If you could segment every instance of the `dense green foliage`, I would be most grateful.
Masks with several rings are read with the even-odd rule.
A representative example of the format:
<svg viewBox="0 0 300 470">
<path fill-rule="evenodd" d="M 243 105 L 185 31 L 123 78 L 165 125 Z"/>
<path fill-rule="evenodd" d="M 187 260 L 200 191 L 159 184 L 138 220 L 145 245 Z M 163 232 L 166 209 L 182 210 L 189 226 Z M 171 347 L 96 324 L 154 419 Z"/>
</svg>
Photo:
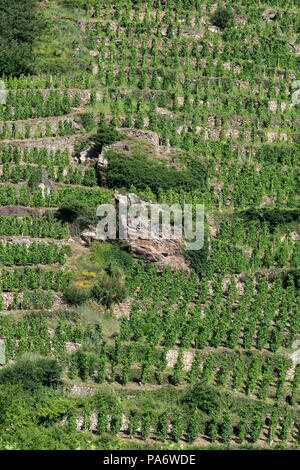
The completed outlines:
<svg viewBox="0 0 300 470">
<path fill-rule="evenodd" d="M 227 27 L 229 27 L 233 22 L 233 16 L 229 8 L 218 8 L 214 13 L 211 18 L 212 24 L 216 25 L 217 26 L 223 30 Z"/>
<path fill-rule="evenodd" d="M 39 7 L 39 0 L 25 0 L 21 2 L 17 0 L 12 0 L 8 2 L 1 0 L 0 5 L 0 69 L 2 73 L 16 75 L 29 72 L 32 59 L 33 46 L 36 40 L 40 35 L 45 27 L 45 21 L 42 17 Z"/>
<path fill-rule="evenodd" d="M 60 383 L 60 379 L 62 368 L 55 359 L 45 359 L 41 358 L 36 360 L 24 359 L 19 361 L 15 364 L 0 371 L 0 382 L 2 385 L 9 384 L 21 384 L 24 390 L 35 391 L 40 387 L 51 387 L 56 388 Z"/>
<path fill-rule="evenodd" d="M 125 155 L 114 153 L 108 154 L 109 164 L 105 171 L 105 175 L 108 187 L 113 187 L 129 189 L 134 187 L 141 191 L 149 187 L 155 195 L 161 190 L 166 191 L 170 189 L 191 191 L 196 190 L 204 190 L 206 182 L 206 172 L 204 167 L 196 160 L 190 160 L 188 169 L 184 170 L 178 170 L 172 167 L 168 167 L 163 161 L 149 160 L 143 155 L 134 155 L 132 158 Z"/>
</svg>

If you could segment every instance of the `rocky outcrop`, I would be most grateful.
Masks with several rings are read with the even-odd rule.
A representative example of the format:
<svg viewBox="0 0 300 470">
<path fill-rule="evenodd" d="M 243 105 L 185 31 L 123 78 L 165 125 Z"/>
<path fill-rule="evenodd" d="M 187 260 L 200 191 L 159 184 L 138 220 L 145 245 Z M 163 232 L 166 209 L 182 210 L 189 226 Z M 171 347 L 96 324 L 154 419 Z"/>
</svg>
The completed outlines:
<svg viewBox="0 0 300 470">
<path fill-rule="evenodd" d="M 79 161 L 84 164 L 89 159 L 97 158 L 99 155 L 99 146 L 94 143 L 89 147 L 89 148 L 79 153 Z"/>
<path fill-rule="evenodd" d="M 125 316 L 128 318 L 130 317 L 130 313 L 133 301 L 132 299 L 126 299 L 126 300 L 119 304 L 115 304 L 114 307 L 114 315 L 118 318 Z"/>
<path fill-rule="evenodd" d="M 102 151 L 103 152 L 99 155 L 97 164 L 96 168 L 98 180 L 100 185 L 103 186 L 105 186 L 106 180 L 105 181 L 104 171 L 107 165 L 108 165 L 108 161 L 104 156 L 104 152 Z"/>
<path fill-rule="evenodd" d="M 82 344 L 78 343 L 70 342 L 65 342 L 65 346 L 67 354 L 72 354 L 82 347 Z"/>
<path fill-rule="evenodd" d="M 133 257 L 137 259 L 142 258 L 147 262 L 157 263 L 160 271 L 169 265 L 172 270 L 183 269 L 188 272 L 189 267 L 185 258 L 182 253 L 185 245 L 184 240 L 179 231 L 174 228 L 168 238 L 168 232 L 169 226 L 162 223 L 155 224 L 150 220 L 148 215 L 146 216 L 140 215 L 138 231 L 136 229 L 134 222 L 134 217 L 129 214 L 120 217 L 120 224 L 127 227 L 127 242 L 130 248 Z M 134 194 L 129 194 L 123 195 L 115 190 L 115 199 L 117 204 L 123 204 L 127 203 L 129 207 L 136 204 L 140 204 L 145 213 L 149 214 L 153 210 L 160 211 L 160 206 L 149 202 L 142 201 L 139 197 Z"/>
<path fill-rule="evenodd" d="M 145 140 L 149 142 L 154 145 L 159 146 L 159 136 L 155 132 L 148 130 L 132 129 L 122 128 L 121 128 L 117 131 L 126 133 L 128 135 L 141 139 Z"/>
<path fill-rule="evenodd" d="M 117 232 L 117 238 L 125 239 L 129 249 L 135 259 L 143 258 L 145 262 L 156 263 L 161 271 L 169 265 L 172 270 L 182 269 L 189 272 L 189 265 L 183 254 L 185 242 L 180 230 L 175 227 L 170 228 L 168 223 L 164 224 L 158 218 L 158 222 L 148 216 L 154 209 L 159 213 L 161 209 L 159 205 L 143 201 L 133 193 L 123 195 L 116 190 L 114 194 L 117 209 L 119 226 L 127 228 L 125 236 Z M 81 233 L 81 239 L 84 244 L 89 245 L 95 240 L 102 240 L 95 227 L 90 226 Z M 138 225 L 136 225 L 137 219 L 137 215 L 129 210 L 125 214 L 120 213 L 120 206 L 125 207 L 126 203 L 128 209 L 134 205 L 139 204 L 142 210 L 138 220 Z M 103 241 L 107 240 L 105 235 Z"/>
<path fill-rule="evenodd" d="M 173 270 L 183 269 L 185 271 L 190 270 L 182 253 L 182 245 L 180 242 L 172 240 L 163 240 L 159 241 L 153 240 L 134 240 L 136 241 L 129 240 L 129 243 L 133 257 L 137 259 L 142 258 L 147 262 L 157 263 L 160 271 L 164 270 L 168 265 Z"/>
<path fill-rule="evenodd" d="M 97 239 L 97 237 L 96 228 L 91 226 L 90 226 L 82 232 L 80 236 L 81 240 L 88 246 L 92 244 L 91 243 Z"/>
<path fill-rule="evenodd" d="M 276 20 L 276 12 L 270 9 L 265 10 L 262 14 L 263 21 L 264 20 L 274 20 L 272 21 Z"/>
</svg>

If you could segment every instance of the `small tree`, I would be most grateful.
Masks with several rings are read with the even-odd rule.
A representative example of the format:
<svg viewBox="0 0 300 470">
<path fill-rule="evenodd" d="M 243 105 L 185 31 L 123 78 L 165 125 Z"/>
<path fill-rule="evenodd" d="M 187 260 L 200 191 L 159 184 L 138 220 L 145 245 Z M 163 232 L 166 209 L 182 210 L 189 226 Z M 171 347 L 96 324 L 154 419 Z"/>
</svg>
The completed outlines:
<svg viewBox="0 0 300 470">
<path fill-rule="evenodd" d="M 251 426 L 250 437 L 252 443 L 256 442 L 260 435 L 262 427 L 263 427 L 263 410 L 261 407 L 257 407 L 253 414 L 251 422 Z"/>
<path fill-rule="evenodd" d="M 281 440 L 286 441 L 288 438 L 289 430 L 291 423 L 291 413 L 289 408 L 287 407 L 286 406 L 284 416 L 282 420 L 280 432 L 279 436 Z"/>
<path fill-rule="evenodd" d="M 84 410 L 84 414 L 83 429 L 85 430 L 89 430 L 91 426 L 91 411 L 89 407 L 87 405 Z"/>
<path fill-rule="evenodd" d="M 127 358 L 124 362 L 122 374 L 122 385 L 126 385 L 129 379 L 130 365 L 130 364 Z"/>
<path fill-rule="evenodd" d="M 242 411 L 240 416 L 240 420 L 238 426 L 238 435 L 239 441 L 240 443 L 244 442 L 246 436 L 247 430 L 247 424 L 246 413 L 243 411 Z"/>
<path fill-rule="evenodd" d="M 223 30 L 228 27 L 232 25 L 233 21 L 233 17 L 232 12 L 229 8 L 223 8 L 219 7 L 214 13 L 211 18 L 211 20 L 212 24 L 218 27 Z"/>
<path fill-rule="evenodd" d="M 71 434 L 76 432 L 77 430 L 77 425 L 76 420 L 73 409 L 69 414 L 68 417 L 68 423 L 67 425 L 68 429 L 68 433 L 70 433 Z"/>
<path fill-rule="evenodd" d="M 105 119 L 101 119 L 99 124 L 97 132 L 97 143 L 102 150 L 103 145 L 104 146 L 109 145 L 119 140 L 120 140 L 120 138 L 119 134 L 116 129 L 112 126 L 106 124 Z"/>
<path fill-rule="evenodd" d="M 105 356 L 101 357 L 98 365 L 96 381 L 98 383 L 102 383 L 105 379 L 106 375 L 105 366 Z"/>
<path fill-rule="evenodd" d="M 183 370 L 182 351 L 179 351 L 177 360 L 174 366 L 174 370 L 172 378 L 172 384 L 175 385 L 175 386 L 180 384 L 182 376 Z"/>
</svg>

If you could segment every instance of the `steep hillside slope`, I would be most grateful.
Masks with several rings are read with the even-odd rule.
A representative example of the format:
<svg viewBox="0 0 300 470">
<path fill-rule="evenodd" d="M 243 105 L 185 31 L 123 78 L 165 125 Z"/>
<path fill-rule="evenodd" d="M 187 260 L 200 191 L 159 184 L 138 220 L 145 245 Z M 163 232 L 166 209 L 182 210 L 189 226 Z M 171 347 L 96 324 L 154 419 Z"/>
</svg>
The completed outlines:
<svg viewBox="0 0 300 470">
<path fill-rule="evenodd" d="M 0 340 L 2 346 L 0 378 L 0 448 L 49 449 L 231 448 L 300 448 L 299 277 L 299 196 L 296 185 L 299 166 L 299 7 L 294 0 L 259 1 L 241 0 L 215 3 L 209 0 L 100 1 L 50 0 L 33 4 L 45 27 L 31 39 L 17 70 L 4 53 L 0 52 L 4 100 L 0 107 Z M 203 204 L 205 212 L 204 247 L 187 252 L 184 243 L 122 240 L 96 241 L 97 205 L 110 203 L 117 208 L 121 198 L 129 194 L 131 202 L 142 200 L 145 207 L 161 204 Z M 4 31 L 1 42 L 18 41 L 19 22 L 13 32 Z"/>
</svg>

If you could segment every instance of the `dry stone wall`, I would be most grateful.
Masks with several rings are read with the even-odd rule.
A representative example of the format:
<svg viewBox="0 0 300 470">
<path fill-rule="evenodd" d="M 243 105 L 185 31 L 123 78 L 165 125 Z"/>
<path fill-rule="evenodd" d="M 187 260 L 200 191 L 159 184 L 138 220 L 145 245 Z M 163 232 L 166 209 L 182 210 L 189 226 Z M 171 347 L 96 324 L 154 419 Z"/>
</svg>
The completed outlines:
<svg viewBox="0 0 300 470">
<path fill-rule="evenodd" d="M 18 147 L 21 149 L 27 148 L 30 149 L 36 148 L 37 149 L 45 148 L 50 151 L 54 151 L 61 150 L 61 151 L 68 150 L 72 154 L 74 151 L 75 146 L 80 139 L 80 135 L 71 135 L 73 136 L 56 137 L 36 139 L 32 139 L 16 140 L 12 141 L 10 140 L 0 141 L 0 149 L 6 146 Z"/>
<path fill-rule="evenodd" d="M 82 131 L 83 129 L 80 120 L 79 116 L 75 115 L 64 115 L 66 116 L 44 118 L 36 119 L 31 119 L 24 121 L 8 121 L 0 127 L 1 132 L 5 124 L 11 132 L 12 126 L 15 125 L 20 133 L 25 133 L 26 126 L 30 125 L 31 136 L 33 136 L 35 132 L 39 129 L 44 133 L 46 132 L 46 123 L 50 123 L 52 132 L 58 132 L 59 121 L 68 122 L 72 122 L 74 132 Z"/>
</svg>

